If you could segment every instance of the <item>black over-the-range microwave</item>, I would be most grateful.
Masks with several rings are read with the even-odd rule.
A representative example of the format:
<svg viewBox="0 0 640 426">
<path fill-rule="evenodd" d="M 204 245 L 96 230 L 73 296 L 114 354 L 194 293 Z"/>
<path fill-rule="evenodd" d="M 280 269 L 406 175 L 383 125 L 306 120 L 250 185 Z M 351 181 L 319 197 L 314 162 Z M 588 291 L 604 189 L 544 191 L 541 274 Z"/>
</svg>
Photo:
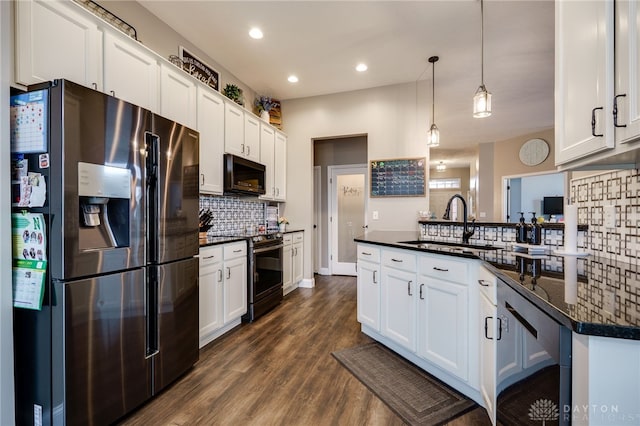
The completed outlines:
<svg viewBox="0 0 640 426">
<path fill-rule="evenodd" d="M 265 195 L 265 165 L 231 154 L 224 154 L 224 194 L 231 194 L 260 195 Z"/>
</svg>

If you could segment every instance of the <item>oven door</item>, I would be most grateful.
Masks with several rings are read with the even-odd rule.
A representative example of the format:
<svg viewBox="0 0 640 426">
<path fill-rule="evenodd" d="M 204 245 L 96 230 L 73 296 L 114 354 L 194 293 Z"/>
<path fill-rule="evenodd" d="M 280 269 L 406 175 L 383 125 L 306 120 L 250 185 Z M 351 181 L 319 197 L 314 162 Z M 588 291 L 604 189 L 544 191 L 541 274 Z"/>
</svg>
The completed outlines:
<svg viewBox="0 0 640 426">
<path fill-rule="evenodd" d="M 283 245 L 281 242 L 276 245 L 262 246 L 255 247 L 253 251 L 252 284 L 248 295 L 249 299 L 249 303 L 255 303 L 275 292 L 282 294 L 283 274 Z"/>
<path fill-rule="evenodd" d="M 541 423 L 566 425 L 571 423 L 570 414 L 565 413 L 566 407 L 571 407 L 571 331 L 549 317 L 506 284 L 498 281 L 497 310 L 501 325 L 501 338 L 497 340 L 497 366 L 496 370 L 497 396 L 497 424 L 524 424 L 538 425 Z"/>
</svg>

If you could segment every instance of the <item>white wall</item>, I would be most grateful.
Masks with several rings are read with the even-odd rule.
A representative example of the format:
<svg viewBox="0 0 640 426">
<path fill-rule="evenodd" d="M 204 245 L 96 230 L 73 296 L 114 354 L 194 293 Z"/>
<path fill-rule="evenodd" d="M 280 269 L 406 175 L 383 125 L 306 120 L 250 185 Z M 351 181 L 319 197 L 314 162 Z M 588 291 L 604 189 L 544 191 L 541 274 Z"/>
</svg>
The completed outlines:
<svg viewBox="0 0 640 426">
<path fill-rule="evenodd" d="M 380 159 L 419 157 L 429 158 L 426 137 L 430 116 L 426 104 L 427 100 L 426 82 L 420 82 L 416 96 L 416 83 L 396 85 L 339 94 L 284 101 L 282 107 L 284 130 L 288 136 L 287 192 L 288 198 L 284 209 L 290 221 L 306 231 L 306 235 L 312 235 L 313 209 L 313 139 L 350 135 L 367 134 L 367 153 L 368 161 Z M 417 230 L 418 210 L 428 210 L 427 196 L 399 198 L 368 198 L 368 218 L 369 230 Z M 305 278 L 311 277 L 313 269 L 313 249 L 310 238 L 305 238 L 305 260 Z M 372 220 L 372 211 L 379 211 L 379 220 Z"/>
<path fill-rule="evenodd" d="M 10 66 L 13 55 L 13 38 L 11 34 L 12 3 L 5 1 L 0 1 L 0 146 L 0 161 L 3 165 L 0 169 L 0 199 L 3 207 L 0 211 L 0 354 L 0 424 L 5 425 L 15 424 L 14 411 L 14 391 L 12 309 L 11 262 L 11 234 L 10 211 L 7 205 L 10 198 L 10 174 L 8 165 L 10 164 L 9 127 L 9 90 L 11 78 Z"/>
</svg>

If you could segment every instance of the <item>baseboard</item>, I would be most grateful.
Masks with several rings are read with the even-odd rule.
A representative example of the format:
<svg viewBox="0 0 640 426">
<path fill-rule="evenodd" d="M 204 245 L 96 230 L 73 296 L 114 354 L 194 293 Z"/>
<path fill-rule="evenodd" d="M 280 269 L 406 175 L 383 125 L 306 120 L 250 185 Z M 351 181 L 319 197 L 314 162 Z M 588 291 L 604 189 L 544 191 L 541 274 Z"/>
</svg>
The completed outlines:
<svg viewBox="0 0 640 426">
<path fill-rule="evenodd" d="M 299 282 L 298 287 L 303 288 L 314 288 L 315 286 L 315 280 L 312 278 L 308 279 L 304 279 Z"/>
<path fill-rule="evenodd" d="M 330 275 L 330 273 L 329 268 L 319 268 L 318 272 L 316 273 L 319 275 Z"/>
</svg>

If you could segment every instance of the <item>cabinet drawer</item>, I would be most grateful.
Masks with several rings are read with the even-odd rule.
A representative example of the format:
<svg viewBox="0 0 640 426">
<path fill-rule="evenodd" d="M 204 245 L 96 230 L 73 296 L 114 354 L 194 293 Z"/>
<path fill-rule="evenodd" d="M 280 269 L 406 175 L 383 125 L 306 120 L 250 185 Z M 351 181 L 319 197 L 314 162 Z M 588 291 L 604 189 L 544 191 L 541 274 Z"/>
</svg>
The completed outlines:
<svg viewBox="0 0 640 426">
<path fill-rule="evenodd" d="M 496 290 L 497 286 L 497 277 L 487 269 L 481 266 L 478 269 L 477 283 L 481 291 L 494 306 L 497 302 Z"/>
<path fill-rule="evenodd" d="M 292 233 L 293 243 L 302 242 L 304 238 L 304 234 L 301 232 Z"/>
<path fill-rule="evenodd" d="M 212 246 L 208 247 L 204 247 L 200 249 L 199 254 L 199 263 L 200 267 L 219 262 L 223 260 L 223 251 L 222 246 Z"/>
<path fill-rule="evenodd" d="M 467 276 L 468 266 L 466 261 L 455 260 L 449 257 L 443 256 L 421 256 L 419 260 L 419 273 L 425 275 L 437 278 L 460 283 L 467 284 Z"/>
<path fill-rule="evenodd" d="M 380 263 L 380 250 L 379 248 L 366 245 L 360 245 L 360 243 L 357 247 L 357 256 L 358 260 L 362 260 L 371 262 L 376 263 Z"/>
<path fill-rule="evenodd" d="M 284 234 L 283 237 L 283 244 L 288 245 L 290 245 L 292 242 L 292 238 L 293 240 L 292 234 Z"/>
<path fill-rule="evenodd" d="M 226 260 L 246 256 L 247 254 L 247 246 L 246 242 L 242 241 L 240 242 L 232 243 L 224 245 L 224 260 Z"/>
<path fill-rule="evenodd" d="M 414 272 L 416 271 L 416 255 L 404 251 L 384 250 L 382 252 L 382 263 L 383 265 L 397 269 Z"/>
</svg>

